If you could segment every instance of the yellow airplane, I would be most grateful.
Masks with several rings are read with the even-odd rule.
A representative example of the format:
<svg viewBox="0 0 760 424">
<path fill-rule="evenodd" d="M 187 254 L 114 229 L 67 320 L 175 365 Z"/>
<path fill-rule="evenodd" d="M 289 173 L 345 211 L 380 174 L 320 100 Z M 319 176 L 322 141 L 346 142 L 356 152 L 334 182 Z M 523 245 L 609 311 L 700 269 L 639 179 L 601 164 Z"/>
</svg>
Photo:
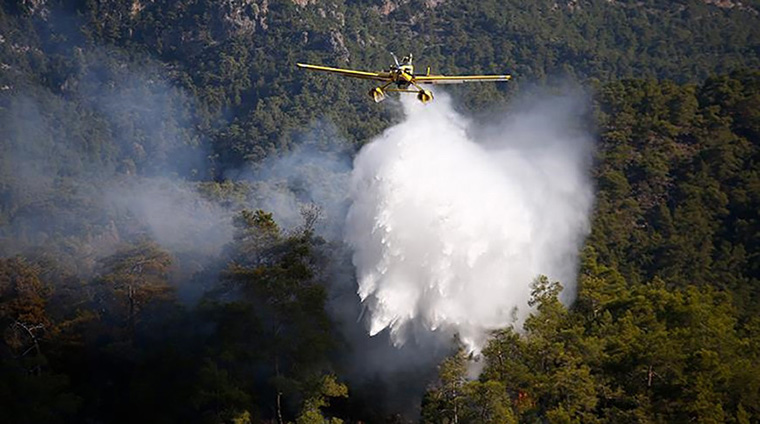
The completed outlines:
<svg viewBox="0 0 760 424">
<path fill-rule="evenodd" d="M 461 76 L 430 75 L 430 66 L 425 75 L 415 75 L 414 70 L 412 53 L 404 57 L 401 62 L 392 54 L 395 64 L 391 65 L 388 71 L 376 72 L 368 72 L 298 63 L 297 67 L 305 69 L 328 72 L 350 77 L 385 82 L 382 86 L 373 88 L 369 93 L 370 97 L 378 103 L 384 100 L 386 92 L 417 93 L 417 97 L 421 102 L 426 103 L 433 100 L 433 93 L 429 90 L 422 88 L 420 84 L 448 84 L 470 82 L 495 81 L 507 81 L 511 79 L 511 75 L 483 75 Z M 393 84 L 397 86 L 394 88 L 387 88 Z"/>
</svg>

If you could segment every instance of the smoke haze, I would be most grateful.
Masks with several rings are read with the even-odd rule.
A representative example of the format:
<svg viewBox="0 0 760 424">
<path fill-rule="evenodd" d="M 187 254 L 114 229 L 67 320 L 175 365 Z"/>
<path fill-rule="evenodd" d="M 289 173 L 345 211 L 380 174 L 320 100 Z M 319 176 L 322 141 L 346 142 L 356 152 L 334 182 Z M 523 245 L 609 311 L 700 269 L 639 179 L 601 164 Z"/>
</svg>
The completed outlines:
<svg viewBox="0 0 760 424">
<path fill-rule="evenodd" d="M 477 352 L 483 347 L 489 331 L 520 322 L 527 315 L 531 281 L 542 274 L 562 282 L 568 299 L 573 294 L 578 250 L 589 229 L 589 213 L 593 198 L 588 172 L 592 137 L 579 129 L 583 102 L 570 97 L 545 97 L 542 101 L 520 102 L 522 111 L 495 125 L 474 127 L 452 108 L 450 98 L 439 94 L 433 104 L 424 106 L 410 99 L 401 99 L 407 118 L 365 146 L 355 159 L 350 186 L 351 206 L 346 219 L 345 240 L 352 249 L 360 299 L 367 308 L 369 335 L 389 330 L 392 342 L 399 347 L 420 331 L 437 332 L 447 338 L 457 334 L 469 351 Z"/>
<path fill-rule="evenodd" d="M 148 234 L 174 253 L 186 251 L 202 254 L 219 251 L 220 246 L 232 237 L 228 214 L 216 213 L 222 210 L 202 198 L 188 178 L 202 177 L 205 173 L 207 152 L 189 117 L 195 105 L 194 100 L 167 80 L 160 69 L 149 62 L 141 66 L 127 66 L 119 53 L 97 47 L 81 51 L 83 65 L 81 73 L 61 85 L 64 95 L 57 95 L 36 84 L 20 85 L 18 92 L 7 98 L 0 123 L 6 131 L 2 137 L 0 171 L 8 185 L 2 188 L 4 196 L 3 208 L 8 219 L 0 229 L 0 240 L 4 240 L 3 254 L 14 254 L 40 246 L 63 246 L 72 253 L 71 258 L 86 274 L 97 258 L 110 254 L 118 244 L 141 234 Z M 117 64 L 105 71 L 97 66 L 104 62 Z M 78 109 L 72 107 L 69 98 L 78 100 Z"/>
</svg>

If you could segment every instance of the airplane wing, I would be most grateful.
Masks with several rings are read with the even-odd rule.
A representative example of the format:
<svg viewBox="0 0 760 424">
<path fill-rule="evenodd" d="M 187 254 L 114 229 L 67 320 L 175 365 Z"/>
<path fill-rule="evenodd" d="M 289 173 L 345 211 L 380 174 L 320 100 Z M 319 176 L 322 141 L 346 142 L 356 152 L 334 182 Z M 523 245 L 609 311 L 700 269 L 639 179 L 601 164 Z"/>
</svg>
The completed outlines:
<svg viewBox="0 0 760 424">
<path fill-rule="evenodd" d="M 482 75 L 460 76 L 429 75 L 428 75 L 414 76 L 414 82 L 421 84 L 453 84 L 469 82 L 488 82 L 508 81 L 511 79 L 511 75 Z"/>
<path fill-rule="evenodd" d="M 297 63 L 298 68 L 334 73 L 344 76 L 379 81 L 390 81 L 392 77 L 387 73 L 380 73 L 359 71 L 347 69 L 327 67 L 323 66 Z"/>
</svg>

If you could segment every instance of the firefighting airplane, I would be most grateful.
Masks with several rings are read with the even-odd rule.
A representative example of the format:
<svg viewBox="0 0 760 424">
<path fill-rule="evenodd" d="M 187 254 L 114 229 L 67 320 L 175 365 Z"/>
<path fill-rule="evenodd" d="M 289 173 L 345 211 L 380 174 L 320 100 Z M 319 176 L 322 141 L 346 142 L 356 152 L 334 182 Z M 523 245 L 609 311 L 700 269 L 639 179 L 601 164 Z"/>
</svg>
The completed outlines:
<svg viewBox="0 0 760 424">
<path fill-rule="evenodd" d="M 391 53 L 395 63 L 391 65 L 388 71 L 376 72 L 368 72 L 298 63 L 298 68 L 334 73 L 344 76 L 386 82 L 382 86 L 373 88 L 369 93 L 370 97 L 378 103 L 384 100 L 386 92 L 417 93 L 417 97 L 423 104 L 433 100 L 433 93 L 429 90 L 422 88 L 420 84 L 448 84 L 470 82 L 495 81 L 495 82 L 511 80 L 511 75 L 488 75 L 454 76 L 430 75 L 430 67 L 427 68 L 427 73 L 423 75 L 415 75 L 414 70 L 412 53 L 404 57 L 400 63 L 395 55 Z M 395 84 L 395 88 L 387 88 L 393 84 Z"/>
</svg>

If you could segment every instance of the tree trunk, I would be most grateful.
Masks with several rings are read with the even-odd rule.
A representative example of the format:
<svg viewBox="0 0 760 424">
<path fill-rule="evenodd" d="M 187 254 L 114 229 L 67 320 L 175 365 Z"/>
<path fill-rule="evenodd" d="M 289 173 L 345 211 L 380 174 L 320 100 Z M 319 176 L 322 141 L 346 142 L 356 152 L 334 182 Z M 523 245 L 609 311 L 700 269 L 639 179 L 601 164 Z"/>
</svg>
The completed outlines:
<svg viewBox="0 0 760 424">
<path fill-rule="evenodd" d="M 279 387 L 277 387 L 276 402 L 276 406 L 277 420 L 278 424 L 285 424 L 282 415 L 282 404 L 281 406 L 282 393 Z M 275 357 L 275 369 L 276 375 L 279 379 L 280 374 L 279 369 L 279 359 Z"/>
<path fill-rule="evenodd" d="M 129 302 L 128 321 L 128 328 L 129 336 L 133 345 L 135 343 L 136 335 L 135 310 L 135 290 L 133 286 L 129 284 L 128 289 L 128 298 Z"/>
</svg>

